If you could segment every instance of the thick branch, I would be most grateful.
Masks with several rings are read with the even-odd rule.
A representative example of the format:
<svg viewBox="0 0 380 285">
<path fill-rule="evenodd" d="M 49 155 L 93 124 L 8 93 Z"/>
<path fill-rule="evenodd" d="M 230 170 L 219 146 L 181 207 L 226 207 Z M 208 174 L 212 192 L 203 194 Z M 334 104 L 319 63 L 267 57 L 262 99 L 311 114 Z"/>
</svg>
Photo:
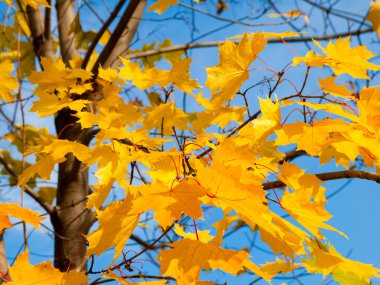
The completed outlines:
<svg viewBox="0 0 380 285">
<path fill-rule="evenodd" d="M 59 42 L 63 61 L 68 65 L 70 59 L 72 59 L 77 52 L 75 46 L 75 35 L 73 29 L 71 29 L 71 25 L 75 20 L 75 0 L 57 0 L 56 5 L 57 15 L 59 34 Z"/>
<path fill-rule="evenodd" d="M 93 73 L 97 73 L 99 65 L 101 65 L 106 68 L 111 66 L 115 66 L 115 61 L 124 51 L 128 49 L 137 29 L 138 25 L 146 5 L 146 0 L 131 0 L 126 10 L 122 16 L 110 39 L 102 51 L 99 57 L 92 70 Z"/>
<path fill-rule="evenodd" d="M 26 185 L 24 190 L 25 190 L 26 193 L 38 203 L 39 203 L 40 206 L 45 209 L 47 213 L 51 214 L 53 211 L 51 205 L 48 203 L 27 185 Z M 5 160 L 4 156 L 0 153 L 0 162 L 8 173 L 13 176 L 16 180 L 17 182 L 18 178 L 18 175 L 10 164 Z"/>
<path fill-rule="evenodd" d="M 146 51 L 128 55 L 124 56 L 127 59 L 139 58 L 167 53 L 184 50 L 200 48 L 213 47 L 218 46 L 224 43 L 224 41 L 209 41 L 211 42 L 191 43 L 167 47 L 159 49 L 151 50 Z M 289 43 L 294 42 L 305 42 L 314 40 L 323 41 L 337 38 L 342 37 L 358 35 L 371 32 L 373 31 L 372 27 L 364 30 L 359 30 L 351 32 L 338 33 L 333 35 L 320 36 L 310 37 L 303 37 L 289 38 L 284 41 Z M 282 39 L 270 39 L 267 43 L 283 43 Z M 236 40 L 232 40 L 239 43 L 240 39 Z"/>
<path fill-rule="evenodd" d="M 82 63 L 82 67 L 84 70 L 87 66 L 87 65 L 96 46 L 103 35 L 108 29 L 110 25 L 116 17 L 123 6 L 125 4 L 126 0 L 120 0 L 113 10 L 106 22 L 105 21 L 103 25 L 91 43 L 91 44 Z"/>
<path fill-rule="evenodd" d="M 36 56 L 41 57 L 47 57 L 52 58 L 54 55 L 53 45 L 51 37 L 50 24 L 50 8 L 46 8 L 45 22 L 44 20 L 40 8 L 36 9 L 32 8 L 31 6 L 27 6 L 27 11 L 29 23 L 29 27 L 31 32 L 31 34 L 33 41 L 33 45 Z"/>
<path fill-rule="evenodd" d="M 376 183 L 380 183 L 380 175 L 378 174 L 365 171 L 353 170 L 345 170 L 343 171 L 329 172 L 325 173 L 315 174 L 320 180 L 325 181 L 342 179 L 353 178 L 357 178 L 366 180 L 375 181 Z M 265 191 L 274 188 L 281 188 L 286 186 L 286 184 L 281 181 L 275 181 L 273 182 L 269 182 L 262 185 Z"/>
</svg>

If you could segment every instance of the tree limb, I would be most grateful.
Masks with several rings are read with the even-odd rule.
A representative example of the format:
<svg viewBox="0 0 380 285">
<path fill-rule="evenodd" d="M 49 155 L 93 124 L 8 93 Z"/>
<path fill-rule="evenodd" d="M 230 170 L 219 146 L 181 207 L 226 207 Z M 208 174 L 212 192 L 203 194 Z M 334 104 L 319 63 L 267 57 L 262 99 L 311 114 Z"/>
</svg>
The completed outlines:
<svg viewBox="0 0 380 285">
<path fill-rule="evenodd" d="M 121 18 L 118 24 L 113 32 L 111 37 L 103 49 L 91 71 L 96 74 L 98 69 L 100 65 L 106 68 L 111 66 L 115 66 L 114 62 L 124 51 L 128 49 L 137 29 L 138 25 L 146 4 L 146 0 L 131 0 L 127 8 Z"/>
<path fill-rule="evenodd" d="M 105 32 L 106 32 L 110 25 L 116 17 L 124 4 L 125 4 L 126 0 L 120 0 L 113 10 L 106 22 L 105 21 L 103 25 L 99 31 L 96 35 L 86 53 L 84 60 L 83 60 L 81 68 L 85 69 L 97 44 Z"/>
<path fill-rule="evenodd" d="M 47 57 L 51 58 L 54 57 L 53 43 L 52 43 L 50 27 L 50 8 L 46 8 L 45 20 L 43 19 L 42 14 L 40 8 L 35 9 L 30 6 L 27 6 L 27 15 L 28 13 L 29 26 L 31 33 L 35 55 L 40 59 L 42 57 Z"/>
<path fill-rule="evenodd" d="M 201 48 L 214 47 L 224 43 L 224 41 L 209 41 L 211 42 L 191 43 L 185 44 L 172 46 L 159 49 L 151 50 L 146 51 L 133 54 L 125 55 L 124 58 L 128 59 L 132 59 L 139 58 L 167 53 L 184 50 L 194 49 Z M 337 38 L 342 37 L 358 35 L 371 32 L 373 31 L 372 27 L 364 30 L 358 30 L 351 32 L 338 33 L 333 35 L 320 36 L 310 37 L 294 38 L 290 38 L 286 39 L 286 43 L 297 42 L 306 42 L 314 40 L 323 41 Z M 283 43 L 282 39 L 270 39 L 267 43 Z M 240 39 L 231 40 L 237 43 Z"/>
<path fill-rule="evenodd" d="M 365 171 L 355 170 L 343 170 L 345 171 L 340 171 L 323 173 L 315 174 L 320 180 L 325 181 L 336 180 L 340 179 L 357 178 L 366 180 L 375 181 L 376 183 L 380 183 L 380 175 L 378 174 Z M 267 190 L 275 188 L 281 188 L 286 186 L 285 182 L 279 181 L 273 181 L 275 182 L 271 182 L 263 183 L 262 185 L 264 190 Z"/>
<path fill-rule="evenodd" d="M 65 64 L 69 66 L 69 60 L 73 58 L 76 53 L 75 36 L 74 32 L 71 28 L 72 23 L 75 21 L 75 0 L 57 0 L 56 4 L 57 16 L 59 35 L 59 41 L 61 52 L 62 58 Z"/>
</svg>

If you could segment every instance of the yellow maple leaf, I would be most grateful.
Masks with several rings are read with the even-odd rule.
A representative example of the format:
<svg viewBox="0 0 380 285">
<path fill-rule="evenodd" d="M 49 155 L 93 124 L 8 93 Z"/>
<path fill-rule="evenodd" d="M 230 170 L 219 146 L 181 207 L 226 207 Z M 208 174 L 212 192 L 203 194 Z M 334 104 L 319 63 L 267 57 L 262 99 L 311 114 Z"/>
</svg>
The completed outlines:
<svg viewBox="0 0 380 285">
<path fill-rule="evenodd" d="M 176 223 L 173 231 L 178 235 L 184 238 L 192 240 L 197 240 L 204 243 L 207 243 L 215 237 L 211 236 L 210 234 L 210 230 L 204 230 L 202 231 L 198 229 L 196 233 L 189 232 L 185 232 L 184 228 L 177 224 Z M 222 245 L 217 245 L 220 246 Z"/>
<path fill-rule="evenodd" d="M 24 9 L 25 9 L 27 5 L 29 5 L 33 7 L 35 9 L 37 9 L 39 5 L 45 6 L 46 7 L 50 7 L 50 6 L 46 0 L 20 0 L 20 2 Z M 8 5 L 12 5 L 12 0 L 4 0 Z"/>
<path fill-rule="evenodd" d="M 276 262 L 269 262 L 262 265 L 261 266 L 261 270 L 267 274 L 268 276 L 269 274 L 269 279 L 271 279 L 281 272 L 285 274 L 286 273 L 290 272 L 297 268 L 300 265 L 294 264 L 290 261 L 286 261 L 276 258 Z"/>
<path fill-rule="evenodd" d="M 12 281 L 6 284 L 19 285 L 84 285 L 89 279 L 85 274 L 85 272 L 77 272 L 73 270 L 66 272 L 61 272 L 57 269 L 52 266 L 51 262 L 43 262 L 32 266 L 29 262 L 29 253 L 27 249 L 24 253 L 19 254 L 13 266 L 9 267 L 9 271 Z"/>
<path fill-rule="evenodd" d="M 380 36 L 380 0 L 377 0 L 373 2 L 370 2 L 370 9 L 367 18 L 367 20 L 371 22 L 372 24 L 373 29 L 376 31 L 378 36 Z"/>
<path fill-rule="evenodd" d="M 275 145 L 279 146 L 282 145 L 286 145 L 296 143 L 298 150 L 304 150 L 309 154 L 313 156 L 318 156 L 325 150 L 325 146 L 336 142 L 347 141 L 342 134 L 347 133 L 353 130 L 353 128 L 350 124 L 339 119 L 325 119 L 313 123 L 312 125 L 301 122 L 292 123 L 284 126 L 280 129 L 276 130 L 277 137 L 276 140 Z"/>
<path fill-rule="evenodd" d="M 167 10 L 169 6 L 173 6 L 177 4 L 178 2 L 178 0 L 157 0 L 156 3 L 152 4 L 148 9 L 148 11 L 153 11 L 154 9 L 156 13 L 161 14 Z"/>
<path fill-rule="evenodd" d="M 50 7 L 50 6 L 46 0 L 21 0 L 21 2 L 24 7 L 24 8 L 28 5 L 32 6 L 35 10 L 36 9 L 41 5 L 41 6 Z"/>
<path fill-rule="evenodd" d="M 324 277 L 329 274 L 338 282 L 343 285 L 368 285 L 372 284 L 370 278 L 380 277 L 380 269 L 375 268 L 371 265 L 348 259 L 340 255 L 332 245 L 326 245 L 313 241 L 309 242 L 310 248 L 310 257 L 303 260 L 303 266 L 311 273 L 322 273 Z"/>
<path fill-rule="evenodd" d="M 310 23 L 310 20 L 307 14 L 303 12 L 300 10 L 291 10 L 284 13 L 270 13 L 269 12 L 268 17 L 273 18 L 283 17 L 290 18 L 296 18 L 303 17 L 304 20 L 307 25 L 311 24 Z"/>
<path fill-rule="evenodd" d="M 190 58 L 185 58 L 174 63 L 172 68 L 169 72 L 163 73 L 160 77 L 159 74 L 155 74 L 156 81 L 159 86 L 164 87 L 171 83 L 177 87 L 180 90 L 187 93 L 192 94 L 192 90 L 196 89 L 200 87 L 196 80 L 190 79 L 190 73 L 188 73 L 192 59 Z"/>
<path fill-rule="evenodd" d="M 78 90 L 83 92 L 87 90 L 88 86 L 83 84 L 85 81 L 89 80 L 92 76 L 91 72 L 78 68 L 68 69 L 61 59 L 55 60 L 48 58 L 41 58 L 41 64 L 43 67 L 43 71 L 39 72 L 37 71 L 33 71 L 30 76 L 28 76 L 29 81 L 33 84 L 38 84 L 37 90 L 47 91 L 54 92 L 52 91 L 63 89 L 64 93 L 74 88 L 79 88 L 84 86 L 86 88 L 78 89 Z M 78 85 L 78 80 L 80 82 Z"/>
<path fill-rule="evenodd" d="M 87 251 L 87 255 L 91 255 L 94 254 L 99 255 L 112 247 L 115 247 L 114 261 L 119 257 L 127 241 L 138 223 L 139 217 L 140 215 L 135 213 L 131 213 L 132 205 L 131 199 L 124 199 L 126 200 L 113 202 L 102 211 L 96 209 L 96 212 L 100 226 L 86 237 L 89 243 L 89 246 Z"/>
<path fill-rule="evenodd" d="M 14 101 L 15 97 L 12 93 L 12 91 L 16 91 L 18 89 L 19 85 L 15 77 L 11 76 L 11 72 L 13 71 L 13 64 L 9 61 L 3 61 L 5 62 L 0 62 L 0 68 L 2 71 L 0 74 L 0 100 L 3 100 L 8 103 Z"/>
<path fill-rule="evenodd" d="M 376 54 L 370 51 L 364 46 L 350 47 L 350 37 L 344 38 L 346 39 L 339 38 L 335 43 L 329 42 L 326 48 L 323 48 L 318 41 L 314 40 L 314 43 L 327 55 L 323 56 L 314 54 L 312 49 L 307 53 L 305 57 L 297 57 L 293 59 L 293 65 L 295 66 L 303 62 L 307 65 L 321 67 L 324 65 L 330 66 L 337 75 L 347 73 L 355 78 L 370 79 L 367 75 L 367 70 L 378 70 L 380 66 L 367 61 L 376 55 Z"/>
<path fill-rule="evenodd" d="M 8 217 L 8 215 L 10 215 L 25 222 L 30 224 L 36 228 L 40 228 L 39 223 L 45 218 L 41 217 L 40 217 L 38 213 L 29 209 L 23 208 L 14 203 L 15 204 L 7 203 L 0 203 L 0 231 L 1 231 L 6 228 L 8 228 L 12 226 L 12 224 Z"/>
<path fill-rule="evenodd" d="M 227 215 L 232 208 L 241 219 L 249 225 L 253 231 L 258 226 L 261 231 L 265 231 L 271 238 L 274 241 L 282 242 L 281 248 L 284 248 L 284 244 L 289 244 L 292 248 L 291 255 L 295 251 L 303 248 L 302 243 L 306 235 L 304 232 L 285 220 L 282 219 L 270 210 L 267 204 L 265 196 L 266 192 L 262 188 L 262 183 L 265 178 L 258 176 L 254 176 L 246 170 L 243 171 L 241 167 L 236 165 L 231 165 L 225 166 L 221 163 L 216 164 L 215 159 L 210 167 L 203 167 L 200 163 L 196 164 L 197 174 L 196 178 L 202 187 L 208 190 L 207 196 L 202 197 L 203 203 L 221 208 Z M 288 236 L 288 238 L 283 237 Z"/>
<path fill-rule="evenodd" d="M 132 63 L 132 61 L 121 58 L 124 66 L 120 68 L 120 77 L 127 80 L 132 80 L 132 84 L 143 90 L 151 87 L 156 84 L 162 87 L 166 87 L 169 83 L 173 83 L 179 90 L 192 94 L 192 90 L 201 87 L 195 80 L 190 79 L 190 75 L 188 72 L 190 65 L 191 59 L 187 58 L 178 61 L 173 64 L 171 70 L 163 70 L 153 67 L 143 70 L 137 62 Z"/>
<path fill-rule="evenodd" d="M 36 150 L 42 153 L 46 154 L 34 164 L 26 169 L 20 176 L 17 184 L 22 187 L 25 187 L 26 184 L 31 177 L 38 173 L 42 179 L 50 179 L 50 175 L 53 170 L 56 163 L 60 163 L 66 160 L 66 154 L 73 153 L 79 160 L 83 162 L 89 159 L 90 151 L 88 147 L 82 144 L 76 142 L 65 140 L 53 139 L 49 139 L 45 141 L 46 142 L 41 141 L 41 145 L 36 146 Z"/>
<path fill-rule="evenodd" d="M 161 70 L 157 69 L 154 67 L 142 70 L 138 62 L 132 62 L 129 60 L 121 58 L 123 65 L 120 69 L 120 74 L 119 72 L 120 77 L 126 80 L 132 80 L 132 84 L 139 88 L 139 89 L 144 90 L 149 88 L 153 86 L 156 82 L 155 78 L 167 75 Z"/>
<path fill-rule="evenodd" d="M 29 111 L 38 113 L 39 117 L 42 117 L 52 115 L 64 108 L 67 107 L 75 111 L 80 111 L 86 107 L 86 105 L 91 103 L 91 101 L 81 99 L 77 100 L 74 100 L 68 97 L 59 98 L 59 97 L 53 94 L 46 92 L 37 92 L 37 96 L 41 99 L 33 102 L 33 106 Z"/>
<path fill-rule="evenodd" d="M 205 190 L 192 180 L 184 180 L 179 182 L 173 181 L 173 185 L 169 186 L 159 181 L 149 185 L 140 186 L 138 189 L 142 195 L 133 202 L 133 211 L 140 213 L 150 210 L 155 210 L 154 219 L 158 221 L 159 225 L 165 228 L 181 217 L 182 213 L 184 213 L 194 219 L 198 219 L 202 217 L 202 213 L 200 197 L 206 194 Z"/>
<path fill-rule="evenodd" d="M 99 184 L 104 185 L 108 185 L 111 181 L 116 180 L 120 186 L 127 190 L 128 184 L 126 174 L 127 174 L 128 164 L 138 159 L 140 154 L 141 156 L 144 151 L 134 151 L 133 147 L 124 144 L 117 141 L 115 141 L 111 144 L 101 144 L 97 146 L 91 151 L 91 155 L 84 162 L 89 165 L 96 163 L 98 164 L 97 170 L 96 170 L 94 175 L 98 180 Z"/>
<path fill-rule="evenodd" d="M 161 271 L 166 275 L 173 276 L 179 285 L 195 284 L 198 280 L 202 269 L 207 269 L 211 268 L 213 270 L 220 269 L 231 274 L 236 275 L 239 271 L 244 270 L 244 262 L 248 261 L 249 254 L 245 251 L 236 251 L 224 249 L 217 246 L 190 239 L 183 239 L 172 244 L 173 249 L 165 250 L 159 253 L 158 259 L 161 263 Z"/>
<path fill-rule="evenodd" d="M 19 177 L 19 179 L 17 185 L 22 187 L 23 188 L 29 180 L 32 177 L 37 174 L 43 179 L 48 180 L 50 180 L 50 175 L 53 170 L 56 163 L 59 163 L 64 161 L 66 159 L 54 160 L 54 159 L 51 155 L 47 155 L 26 169 L 24 171 Z"/>
<path fill-rule="evenodd" d="M 319 77 L 319 84 L 323 91 L 330 94 L 334 96 L 347 98 L 348 99 L 353 99 L 353 91 L 348 89 L 345 85 L 337 85 L 335 84 L 336 76 L 330 76 L 323 79 Z"/>
<path fill-rule="evenodd" d="M 170 135 L 173 131 L 173 127 L 174 127 L 180 130 L 187 130 L 187 126 L 189 119 L 188 115 L 180 108 L 176 108 L 174 102 L 169 102 L 155 107 L 150 107 L 146 108 L 146 117 L 143 123 L 143 128 L 149 130 L 156 128 L 160 131 L 162 130 L 164 135 Z"/>
<path fill-rule="evenodd" d="M 217 66 L 209 67 L 207 69 L 207 78 L 206 85 L 212 92 L 212 96 L 211 103 L 214 109 L 221 107 L 224 103 L 233 98 L 243 82 L 249 78 L 249 67 L 256 58 L 259 53 L 263 50 L 267 42 L 263 35 L 257 34 L 250 39 L 249 40 L 246 33 L 238 45 L 228 40 L 219 47 L 219 53 L 220 61 Z"/>
<path fill-rule="evenodd" d="M 118 77 L 118 73 L 117 70 L 113 69 L 112 70 L 109 66 L 107 69 L 104 69 L 100 66 L 98 69 L 98 77 L 104 80 L 109 82 L 120 83 L 124 83 L 124 81 Z"/>
<path fill-rule="evenodd" d="M 323 182 L 312 174 L 304 174 L 304 171 L 300 169 L 297 165 L 285 163 L 279 168 L 282 173 L 278 175 L 279 179 L 294 190 L 292 193 L 287 189 L 284 193 L 281 199 L 281 205 L 291 216 L 318 238 L 324 238 L 318 228 L 321 228 L 335 231 L 345 236 L 344 234 L 333 227 L 324 223 L 333 216 L 323 207 L 326 201 L 324 193 L 325 189 L 319 185 Z"/>
<path fill-rule="evenodd" d="M 363 88 L 360 93 L 360 99 L 357 101 L 359 112 L 360 121 L 363 122 L 364 125 L 369 127 L 371 131 L 375 132 L 375 133 L 379 131 L 380 127 L 380 89 L 373 87 L 369 87 L 367 88 Z"/>
</svg>

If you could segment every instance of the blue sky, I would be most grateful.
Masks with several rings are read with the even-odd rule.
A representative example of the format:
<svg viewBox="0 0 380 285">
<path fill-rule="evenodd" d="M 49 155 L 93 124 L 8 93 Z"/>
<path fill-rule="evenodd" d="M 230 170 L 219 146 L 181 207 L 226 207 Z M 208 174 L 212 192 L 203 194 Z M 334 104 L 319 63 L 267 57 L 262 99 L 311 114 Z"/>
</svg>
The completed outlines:
<svg viewBox="0 0 380 285">
<path fill-rule="evenodd" d="M 330 220 L 329 224 L 346 233 L 349 240 L 333 232 L 323 232 L 342 255 L 348 255 L 353 259 L 372 264 L 380 269 L 380 245 L 378 241 L 380 234 L 379 220 L 380 214 L 380 187 L 377 183 L 358 180 L 352 180 L 341 192 L 330 199 L 326 206 L 334 217 Z M 189 26 L 182 21 L 174 20 L 157 22 L 157 19 L 169 18 L 184 8 L 172 7 L 162 15 L 148 13 L 144 16 L 148 19 L 141 23 L 139 35 L 142 39 L 135 44 L 133 48 L 139 48 L 144 43 L 149 43 L 153 41 L 161 42 L 166 38 L 171 38 L 174 44 L 188 43 L 191 39 Z M 189 51 L 189 55 L 193 58 L 191 71 L 192 77 L 198 79 L 200 83 L 204 83 L 206 78 L 205 67 L 217 64 L 219 60 L 216 47 Z M 53 241 L 46 230 L 40 232 L 29 228 L 30 240 L 31 262 L 38 262 L 52 258 L 53 248 Z M 279 71 L 292 61 L 294 55 L 293 51 L 283 44 L 273 44 L 267 46 L 260 58 L 275 71 Z M 201 39 L 200 41 L 223 40 L 229 37 L 246 32 L 265 31 L 285 31 L 291 28 L 286 26 L 249 27 L 238 25 L 234 25 Z M 14 257 L 22 244 L 22 228 L 18 226 L 7 230 L 5 238 L 8 257 Z M 205 32 L 226 24 L 204 15 L 196 14 L 195 23 L 198 30 L 194 33 L 195 37 Z M 251 6 L 246 3 L 250 1 L 242 1 L 237 5 L 231 5 L 221 16 L 227 18 L 236 19 L 249 14 L 255 16 Z M 336 7 L 343 10 L 364 15 L 368 9 L 369 1 L 358 1 L 342 0 Z M 317 160 L 306 158 L 298 158 L 296 162 L 311 173 L 329 171 L 336 169 L 333 163 L 321 167 Z M 249 245 L 252 234 L 248 231 L 243 231 L 226 239 L 226 245 L 232 247 L 243 244 Z M 321 71 L 313 69 L 306 87 L 305 92 L 312 92 L 318 89 L 318 77 L 330 75 L 328 70 Z M 217 272 L 210 275 L 221 281 L 226 280 L 230 284 L 247 284 L 256 277 L 232 277 Z M 286 76 L 299 87 L 305 71 L 304 65 L 290 69 Z M 54 133 L 53 118 L 38 119 L 36 115 L 29 114 L 27 119 L 30 124 L 47 127 Z M 88 9 L 83 9 L 81 16 L 85 30 L 99 28 Z M 317 35 L 323 28 L 323 21 L 318 13 L 314 13 L 310 19 L 315 30 L 307 30 L 312 35 Z M 19 201 L 19 189 L 3 189 L 2 200 Z M 258 264 L 274 260 L 272 256 L 261 250 L 256 250 L 254 254 L 254 259 Z M 269 76 L 268 72 L 255 71 L 244 86 L 249 86 L 259 81 L 265 76 Z M 346 181 L 341 180 L 327 183 L 323 186 L 328 188 L 326 196 L 340 188 Z M 294 9 L 294 1 L 284 1 L 275 1 L 282 12 Z M 251 95 L 249 100 L 252 106 L 257 105 L 257 96 L 265 97 L 266 89 L 261 90 L 257 89 Z M 343 32 L 347 30 L 347 25 L 345 21 L 334 18 L 335 27 L 338 32 Z M 304 44 L 291 44 L 292 48 L 300 55 L 304 55 L 308 50 Z M 276 93 L 279 98 L 292 93 L 291 85 L 280 88 Z M 96 263 L 99 268 L 105 267 L 113 252 L 111 252 L 106 254 Z M 376 34 L 369 34 L 362 37 L 363 43 L 377 42 Z M 320 284 L 322 279 L 308 276 L 304 284 Z M 100 12 L 106 11 L 102 1 L 92 1 Z M 187 98 L 188 110 L 196 109 L 193 99 Z M 368 48 L 375 52 L 379 52 L 379 44 L 368 44 Z M 201 8 L 211 13 L 215 13 L 211 5 L 202 5 Z M 205 216 L 212 219 L 219 215 L 217 212 L 206 212 Z M 282 280 L 274 280 L 273 284 L 280 284 L 284 282 L 294 285 L 294 281 Z M 37 205 L 28 199 L 26 204 L 33 209 L 38 209 Z M 265 250 L 270 249 L 258 239 L 257 245 Z M 177 93 L 176 100 L 179 105 L 182 101 L 182 94 Z M 264 17 L 259 22 L 272 22 L 276 20 Z M 299 8 L 308 11 L 309 7 L 301 3 Z M 0 13 L 5 13 L 4 4 L 0 4 Z M 25 93 L 32 89 L 31 86 L 25 85 Z M 252 1 L 259 7 L 263 1 Z M 117 1 L 108 1 L 110 6 L 114 5 Z M 190 13 L 184 14 L 191 22 Z M 353 44 L 357 44 L 357 39 L 353 37 Z M 263 280 L 255 284 L 267 284 Z M 139 92 L 135 89 L 136 96 L 141 96 Z M 0 136 L 7 130 L 0 130 Z M 335 32 L 330 29 L 327 33 L 331 34 Z M 10 107 L 3 110 L 11 112 Z M 131 249 L 138 250 L 132 245 Z M 45 223 L 51 227 L 49 221 Z M 144 269 L 150 268 L 147 264 Z M 375 280 L 374 285 L 380 282 Z M 311 42 L 310 46 L 316 48 Z M 165 67 L 165 62 L 160 64 Z M 373 84 L 379 84 L 376 80 Z"/>
</svg>

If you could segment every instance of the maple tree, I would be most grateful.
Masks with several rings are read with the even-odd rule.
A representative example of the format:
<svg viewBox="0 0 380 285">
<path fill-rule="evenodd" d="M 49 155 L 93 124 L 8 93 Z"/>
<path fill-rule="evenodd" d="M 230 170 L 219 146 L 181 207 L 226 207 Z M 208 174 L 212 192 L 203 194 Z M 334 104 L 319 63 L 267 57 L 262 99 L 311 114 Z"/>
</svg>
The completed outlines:
<svg viewBox="0 0 380 285">
<path fill-rule="evenodd" d="M 21 188 L 20 203 L 0 202 L 0 283 L 21 284 L 99 284 L 107 282 L 123 284 L 219 284 L 205 273 L 219 270 L 236 277 L 247 276 L 251 285 L 259 281 L 271 284 L 275 277 L 288 274 L 298 280 L 297 271 L 322 275 L 324 283 L 333 280 L 340 284 L 372 284 L 371 280 L 380 277 L 380 269 L 362 261 L 352 260 L 337 251 L 325 234 L 330 230 L 347 239 L 347 234 L 329 224 L 332 214 L 325 208 L 328 201 L 326 181 L 352 178 L 371 181 L 378 188 L 380 155 L 380 87 L 374 84 L 380 65 L 376 64 L 375 54 L 366 45 L 353 43 L 352 37 L 368 33 L 380 35 L 380 1 L 371 2 L 367 15 L 359 20 L 352 15 L 306 0 L 307 4 L 322 11 L 327 18 L 331 14 L 359 24 L 358 30 L 330 35 L 306 35 L 292 23 L 298 21 L 311 25 L 311 15 L 297 8 L 281 12 L 273 1 L 263 4 L 261 16 L 282 20 L 281 25 L 289 24 L 292 31 L 274 32 L 259 31 L 240 33 L 222 41 L 173 45 L 170 39 L 143 45 L 134 50 L 132 44 L 145 13 L 163 14 L 176 7 L 232 24 L 255 27 L 273 24 L 223 18 L 220 14 L 235 3 L 218 0 L 216 15 L 201 9 L 211 1 L 191 1 L 161 0 L 148 3 L 144 0 L 119 1 L 112 6 L 108 19 L 100 19 L 102 24 L 98 32 L 84 31 L 76 1 L 6 0 L 0 3 L 9 9 L 5 16 L 12 19 L 0 26 L 0 110 L 5 130 L 0 155 L 1 172 L 13 187 Z M 46 229 L 54 234 L 54 260 L 35 264 L 29 262 L 28 227 L 38 230 Z M 229 247 L 226 238 L 243 230 L 258 236 L 270 249 L 271 258 L 264 264 L 255 263 L 256 246 L 246 248 L 240 244 Z M 194 59 L 185 50 L 217 46 L 219 63 L 206 67 L 199 67 L 206 75 L 205 80 L 195 79 L 190 67 Z M 3 236 L 6 231 L 22 224 L 22 250 L 10 267 L 6 257 Z M 274 43 L 282 43 L 281 48 L 295 52 L 283 69 L 276 71 L 269 66 L 261 55 Z M 54 119 L 55 130 L 30 124 L 28 119 L 32 114 L 45 119 Z M 313 47 L 305 54 L 298 55 L 291 42 L 306 43 Z M 296 162 L 302 156 L 319 163 L 321 167 L 307 168 Z M 304 73 L 300 80 L 286 76 L 294 69 Z M 90 2 L 84 0 L 90 13 L 100 17 Z M 57 17 L 58 38 L 53 31 L 53 15 Z M 250 92 L 257 87 L 265 90 L 260 97 Z M 107 261 L 98 262 L 110 249 L 113 253 Z M 39 205 L 37 210 L 25 203 L 28 198 Z M 306 91 L 310 84 L 318 84 L 318 90 Z M 54 179 L 56 188 L 43 183 Z M 322 165 L 329 165 L 330 172 L 322 171 Z M 193 108 L 186 109 L 186 101 L 191 102 Z M 315 83 L 309 77 L 317 73 Z M 8 115 L 13 105 L 15 115 Z"/>
</svg>

